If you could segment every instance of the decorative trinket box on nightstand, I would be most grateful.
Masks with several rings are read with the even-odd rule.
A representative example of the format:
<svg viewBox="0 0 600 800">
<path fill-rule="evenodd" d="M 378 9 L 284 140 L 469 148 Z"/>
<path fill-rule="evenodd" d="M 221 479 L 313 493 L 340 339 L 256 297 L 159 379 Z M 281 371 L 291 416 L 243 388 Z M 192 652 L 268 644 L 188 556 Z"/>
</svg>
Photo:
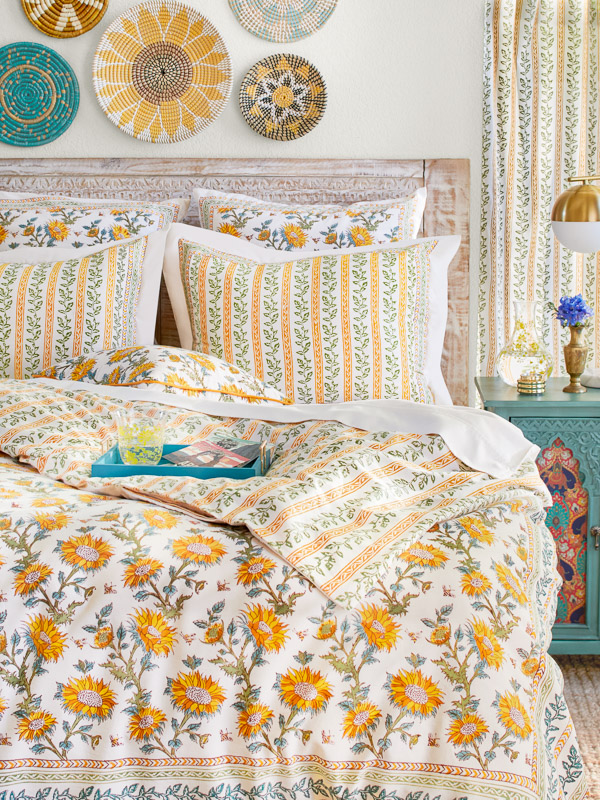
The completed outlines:
<svg viewBox="0 0 600 800">
<path fill-rule="evenodd" d="M 544 394 L 536 395 L 519 394 L 516 388 L 508 385 L 499 378 L 478 377 L 475 381 L 485 409 L 500 415 L 520 428 L 526 437 L 541 448 L 537 465 L 554 501 L 547 514 L 546 523 L 556 541 L 558 556 L 558 568 L 563 578 L 563 585 L 559 593 L 556 621 L 550 653 L 600 653 L 600 389 L 589 389 L 585 394 L 569 394 L 562 391 L 569 378 L 549 378 Z"/>
</svg>

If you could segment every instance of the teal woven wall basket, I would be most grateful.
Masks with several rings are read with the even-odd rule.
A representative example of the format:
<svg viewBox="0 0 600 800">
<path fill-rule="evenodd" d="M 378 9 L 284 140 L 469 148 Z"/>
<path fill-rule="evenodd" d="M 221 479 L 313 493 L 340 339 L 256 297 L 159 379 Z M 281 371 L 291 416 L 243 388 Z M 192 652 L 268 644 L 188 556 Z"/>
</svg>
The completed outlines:
<svg viewBox="0 0 600 800">
<path fill-rule="evenodd" d="M 13 145 L 25 147 L 36 146 L 51 142 L 63 134 L 73 121 L 79 107 L 79 85 L 73 70 L 65 59 L 55 51 L 43 45 L 27 42 L 19 42 L 0 47 L 0 141 Z"/>
</svg>

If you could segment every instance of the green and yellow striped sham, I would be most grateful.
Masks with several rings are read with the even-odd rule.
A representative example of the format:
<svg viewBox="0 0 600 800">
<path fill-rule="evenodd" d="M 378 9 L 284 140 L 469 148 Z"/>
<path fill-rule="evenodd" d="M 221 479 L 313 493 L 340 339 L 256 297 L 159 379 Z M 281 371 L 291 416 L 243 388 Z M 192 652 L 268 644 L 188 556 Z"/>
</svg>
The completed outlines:
<svg viewBox="0 0 600 800">
<path fill-rule="evenodd" d="M 83 255 L 78 250 L 69 251 L 74 256 L 56 260 L 44 260 L 34 263 L 29 259 L 0 261 L 0 378 L 27 378 L 59 361 L 94 350 L 136 345 L 137 320 L 136 315 L 149 236 L 127 242 Z M 46 259 L 54 251 L 45 249 Z M 160 233 L 153 236 L 165 237 Z"/>
<path fill-rule="evenodd" d="M 177 300 L 173 303 L 176 315 L 186 313 L 187 325 L 178 321 L 180 331 L 187 328 L 192 335 L 191 348 L 221 358 L 255 375 L 297 403 L 328 403 L 357 400 L 395 398 L 427 403 L 450 401 L 439 369 L 446 315 L 445 291 L 447 266 L 458 245 L 459 237 L 443 237 L 387 246 L 306 254 L 287 261 L 266 262 L 233 253 L 198 241 L 194 241 L 183 237 L 178 240 L 180 289 L 173 291 L 173 276 L 166 275 L 171 296 L 180 292 L 185 296 L 185 311 Z M 212 240 L 227 245 L 227 237 L 212 233 Z"/>
</svg>

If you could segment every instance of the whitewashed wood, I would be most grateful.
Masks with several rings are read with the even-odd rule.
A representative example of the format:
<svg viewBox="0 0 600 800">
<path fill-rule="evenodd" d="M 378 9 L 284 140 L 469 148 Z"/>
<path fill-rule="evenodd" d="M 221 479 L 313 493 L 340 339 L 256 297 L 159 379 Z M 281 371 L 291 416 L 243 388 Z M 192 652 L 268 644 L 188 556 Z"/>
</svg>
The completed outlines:
<svg viewBox="0 0 600 800">
<path fill-rule="evenodd" d="M 0 159 L 0 189 L 7 191 L 58 193 L 74 196 L 163 199 L 167 197 L 190 196 L 193 188 L 199 186 L 286 202 L 309 203 L 346 203 L 403 196 L 423 185 L 427 186 L 429 196 L 421 234 L 427 236 L 459 232 L 463 237 L 461 249 L 451 266 L 449 277 L 449 315 L 443 363 L 443 369 L 453 400 L 461 405 L 467 402 L 468 388 L 469 163 L 466 159 L 414 160 L 340 159 L 179 159 L 175 158 L 47 159 Z M 157 341 L 166 344 L 179 344 L 172 312 L 163 284 L 157 322 Z M 197 209 L 191 207 L 186 222 L 197 223 Z"/>
</svg>

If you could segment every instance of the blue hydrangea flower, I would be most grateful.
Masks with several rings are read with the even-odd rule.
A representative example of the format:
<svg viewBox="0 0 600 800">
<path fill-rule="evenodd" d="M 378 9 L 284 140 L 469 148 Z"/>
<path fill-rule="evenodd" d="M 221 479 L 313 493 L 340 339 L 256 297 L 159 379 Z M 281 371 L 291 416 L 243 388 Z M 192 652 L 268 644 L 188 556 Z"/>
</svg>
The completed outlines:
<svg viewBox="0 0 600 800">
<path fill-rule="evenodd" d="M 586 324 L 588 319 L 593 313 L 592 309 L 585 302 L 581 294 L 578 294 L 572 297 L 562 296 L 558 308 L 554 310 L 556 318 L 563 327 L 572 326 L 582 326 Z"/>
</svg>

